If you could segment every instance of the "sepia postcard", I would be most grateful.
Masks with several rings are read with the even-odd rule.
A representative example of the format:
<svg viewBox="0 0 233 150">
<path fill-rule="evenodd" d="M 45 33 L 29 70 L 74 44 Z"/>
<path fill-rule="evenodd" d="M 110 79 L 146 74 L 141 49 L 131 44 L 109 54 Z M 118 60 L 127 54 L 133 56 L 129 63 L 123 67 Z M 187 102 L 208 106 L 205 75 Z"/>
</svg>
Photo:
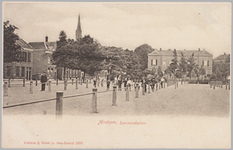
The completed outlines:
<svg viewBox="0 0 233 150">
<path fill-rule="evenodd" d="M 3 25 L 2 46 L 2 144 L 3 148 L 91 148 L 231 148 L 231 81 L 230 70 L 232 7 L 230 2 L 97 2 L 2 2 L 2 21 Z"/>
</svg>

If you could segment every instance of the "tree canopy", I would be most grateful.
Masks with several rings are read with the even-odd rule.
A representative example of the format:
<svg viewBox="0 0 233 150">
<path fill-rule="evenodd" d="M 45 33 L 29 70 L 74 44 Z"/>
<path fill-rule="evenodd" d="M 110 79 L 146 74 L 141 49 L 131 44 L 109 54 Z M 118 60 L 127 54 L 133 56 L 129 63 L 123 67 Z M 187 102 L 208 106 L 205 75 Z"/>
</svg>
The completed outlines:
<svg viewBox="0 0 233 150">
<path fill-rule="evenodd" d="M 17 26 L 11 25 L 9 21 L 5 21 L 3 25 L 4 33 L 3 37 L 4 37 L 3 43 L 4 55 L 4 62 L 19 62 L 20 60 L 20 58 L 21 46 L 16 44 L 16 41 L 19 40 L 19 37 L 16 33 L 15 35 L 15 30 L 19 28 L 15 27 Z"/>
</svg>

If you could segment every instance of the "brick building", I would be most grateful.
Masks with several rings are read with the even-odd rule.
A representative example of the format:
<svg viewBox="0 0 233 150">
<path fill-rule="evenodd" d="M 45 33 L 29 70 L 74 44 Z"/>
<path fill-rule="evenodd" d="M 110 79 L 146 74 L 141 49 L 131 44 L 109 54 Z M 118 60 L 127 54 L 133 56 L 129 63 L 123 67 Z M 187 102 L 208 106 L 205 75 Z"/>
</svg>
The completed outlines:
<svg viewBox="0 0 233 150">
<path fill-rule="evenodd" d="M 159 49 L 161 50 L 155 50 L 151 53 L 148 54 L 148 69 L 150 70 L 154 69 L 158 74 L 158 69 L 160 66 L 162 71 L 163 71 L 170 65 L 171 61 L 174 57 L 174 50 L 165 50 Z M 203 50 L 197 49 L 199 50 L 176 50 L 177 54 L 178 61 L 179 61 L 182 55 L 181 53 L 183 53 L 184 56 L 188 58 L 189 57 L 194 53 L 195 60 L 196 64 L 198 64 L 199 68 L 201 65 L 206 70 L 206 74 L 212 74 L 212 65 L 213 55 L 206 51 L 205 49 Z"/>
<path fill-rule="evenodd" d="M 56 46 L 56 42 L 48 42 L 48 38 L 46 35 L 45 40 L 45 42 L 30 42 L 29 44 L 32 46 L 33 50 L 33 56 L 34 56 L 32 72 L 33 78 L 34 80 L 35 78 L 39 79 L 41 74 L 44 72 L 46 72 L 47 76 L 52 78 L 56 78 L 56 66 L 54 65 L 52 65 L 52 55 L 53 51 L 55 51 Z"/>
<path fill-rule="evenodd" d="M 20 39 L 16 41 L 16 44 L 20 45 L 21 47 L 20 62 L 16 62 L 4 63 L 3 76 L 3 78 L 8 79 L 6 78 L 17 79 L 21 79 L 25 78 L 27 80 L 31 80 L 32 76 L 33 56 L 33 48 L 22 39 Z"/>
</svg>

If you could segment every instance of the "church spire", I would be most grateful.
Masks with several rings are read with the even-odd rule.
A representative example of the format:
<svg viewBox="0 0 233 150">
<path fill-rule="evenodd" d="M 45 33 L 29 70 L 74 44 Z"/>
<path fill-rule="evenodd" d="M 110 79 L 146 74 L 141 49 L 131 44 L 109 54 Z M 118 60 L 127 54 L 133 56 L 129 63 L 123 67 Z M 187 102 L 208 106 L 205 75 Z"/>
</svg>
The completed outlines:
<svg viewBox="0 0 233 150">
<path fill-rule="evenodd" d="M 78 24 L 76 32 L 76 40 L 80 40 L 78 39 L 82 38 L 82 33 L 81 26 L 80 17 L 80 13 L 78 19 Z"/>
</svg>

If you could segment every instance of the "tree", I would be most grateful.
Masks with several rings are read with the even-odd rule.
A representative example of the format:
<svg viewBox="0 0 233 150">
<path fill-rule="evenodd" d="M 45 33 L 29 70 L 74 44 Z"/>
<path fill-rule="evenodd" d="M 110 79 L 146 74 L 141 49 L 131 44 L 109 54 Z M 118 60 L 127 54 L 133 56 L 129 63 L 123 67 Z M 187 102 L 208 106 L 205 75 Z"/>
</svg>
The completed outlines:
<svg viewBox="0 0 233 150">
<path fill-rule="evenodd" d="M 53 52 L 52 57 L 54 65 L 57 65 L 57 67 L 63 67 L 64 69 L 64 80 L 65 78 L 66 72 L 66 68 L 69 67 L 70 62 L 70 58 L 72 55 L 72 54 L 70 55 L 70 51 L 69 46 L 67 46 L 68 43 L 66 37 L 67 37 L 65 32 L 63 31 L 61 31 L 59 35 L 59 41 L 55 42 L 57 43 L 56 50 Z"/>
<path fill-rule="evenodd" d="M 21 46 L 16 44 L 16 41 L 19 40 L 19 36 L 14 33 L 16 29 L 19 29 L 15 26 L 10 24 L 9 21 L 5 21 L 3 26 L 4 28 L 4 48 L 3 46 L 4 52 L 4 62 L 19 62 L 20 60 L 20 58 Z"/>
<path fill-rule="evenodd" d="M 176 72 L 178 69 L 178 62 L 176 49 L 175 48 L 173 54 L 174 58 L 172 59 L 170 64 L 166 70 L 166 73 L 170 74 L 171 77 L 171 73 L 176 76 Z"/>
<path fill-rule="evenodd" d="M 213 73 L 215 76 L 217 80 L 225 80 L 229 75 L 230 77 L 230 63 L 218 62 L 213 62 Z"/>
<path fill-rule="evenodd" d="M 199 69 L 199 73 L 201 76 L 203 81 L 203 77 L 206 73 L 206 71 L 201 65 L 201 68 Z"/>
<path fill-rule="evenodd" d="M 179 65 L 179 69 L 182 75 L 182 78 L 187 72 L 187 60 L 182 52 L 181 53 L 181 57 Z"/>
<path fill-rule="evenodd" d="M 148 68 L 148 53 L 150 53 L 154 51 L 154 49 L 150 46 L 148 44 L 144 44 L 138 47 L 134 50 L 135 54 L 139 57 L 137 57 L 138 59 L 138 63 L 142 64 L 141 65 L 141 68 L 140 68 L 142 71 Z"/>
<path fill-rule="evenodd" d="M 191 73 L 195 72 L 197 77 L 198 75 L 198 66 L 195 62 L 195 60 L 194 53 L 188 58 L 187 63 L 187 72 L 188 72 L 187 76 L 190 77 L 191 80 Z"/>
</svg>

